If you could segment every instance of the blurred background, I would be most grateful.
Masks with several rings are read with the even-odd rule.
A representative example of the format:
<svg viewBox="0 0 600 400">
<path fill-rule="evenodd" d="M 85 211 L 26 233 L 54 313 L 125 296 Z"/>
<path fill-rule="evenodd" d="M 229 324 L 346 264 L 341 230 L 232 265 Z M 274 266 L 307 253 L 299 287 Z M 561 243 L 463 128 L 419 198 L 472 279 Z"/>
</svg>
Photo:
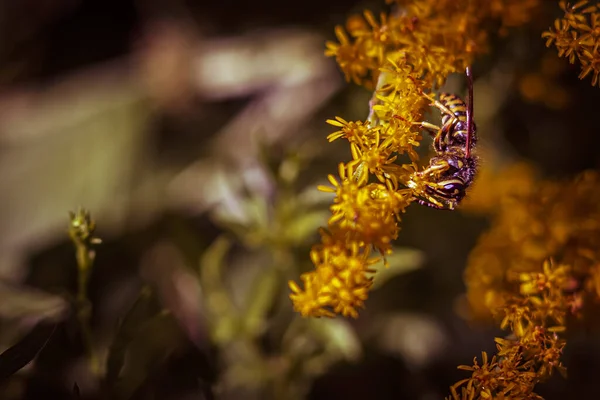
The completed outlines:
<svg viewBox="0 0 600 400">
<path fill-rule="evenodd" d="M 359 319 L 307 320 L 293 313 L 287 282 L 310 268 L 309 249 L 318 239 L 317 228 L 327 222 L 330 197 L 315 190 L 350 154 L 344 143 L 327 144 L 325 137 L 333 130 L 323 122 L 338 115 L 347 120 L 366 119 L 371 93 L 345 82 L 334 61 L 323 56 L 324 42 L 333 39 L 333 27 L 365 9 L 381 10 L 383 1 L 313 0 L 294 2 L 221 0 L 217 2 L 185 0 L 2 0 L 0 10 L 0 351 L 19 343 L 0 363 L 0 399 L 82 398 L 149 399 L 277 399 L 312 398 L 441 399 L 449 393 L 448 387 L 465 376 L 455 366 L 469 363 L 482 351 L 494 351 L 495 325 L 469 323 L 461 314 L 464 290 L 463 273 L 469 252 L 490 223 L 485 216 L 470 211 L 444 212 L 413 205 L 405 215 L 391 267 L 380 278 Z M 555 49 L 546 49 L 540 36 L 559 13 L 556 1 L 548 1 L 534 22 L 495 41 L 489 54 L 475 65 L 475 109 L 483 168 L 494 171 L 526 160 L 548 178 L 567 177 L 600 165 L 597 113 L 600 90 L 577 78 L 578 68 L 557 57 Z M 74 247 L 68 237 L 69 215 L 80 206 L 90 210 L 101 239 L 88 282 L 89 327 L 83 329 L 74 300 L 79 272 Z M 548 399 L 560 399 L 574 392 L 591 397 L 600 391 L 593 380 L 600 370 L 599 343 L 588 337 L 569 341 L 565 362 L 572 374 L 568 382 L 558 376 L 539 390 Z M 448 91 L 462 92 L 465 80 L 460 76 L 449 79 Z M 85 331 L 90 333 L 93 346 L 87 346 Z"/>
</svg>

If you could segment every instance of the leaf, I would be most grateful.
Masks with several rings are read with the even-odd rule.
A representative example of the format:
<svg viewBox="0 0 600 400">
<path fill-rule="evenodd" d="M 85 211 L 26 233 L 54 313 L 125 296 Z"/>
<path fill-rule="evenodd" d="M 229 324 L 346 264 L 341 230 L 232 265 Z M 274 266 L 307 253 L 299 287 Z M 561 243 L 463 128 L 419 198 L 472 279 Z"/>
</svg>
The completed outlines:
<svg viewBox="0 0 600 400">
<path fill-rule="evenodd" d="M 259 135 L 257 138 L 257 147 L 258 153 L 257 158 L 260 164 L 269 175 L 269 177 L 275 179 L 278 175 L 278 171 L 283 161 L 281 151 L 277 151 L 278 149 L 268 143 L 264 136 Z"/>
<path fill-rule="evenodd" d="M 271 268 L 256 276 L 253 287 L 248 296 L 247 301 L 248 305 L 244 314 L 244 320 L 247 331 L 253 338 L 261 334 L 266 322 L 265 318 L 267 313 L 274 306 L 274 300 L 281 289 L 281 272 L 276 268 Z"/>
<path fill-rule="evenodd" d="M 303 206 L 310 207 L 315 207 L 328 209 L 329 204 L 330 205 L 333 198 L 333 195 L 330 193 L 323 192 L 316 189 L 312 186 L 310 186 L 297 195 L 297 199 Z M 318 183 L 326 184 L 327 182 L 326 180 Z"/>
<path fill-rule="evenodd" d="M 212 388 L 215 384 L 217 379 L 215 366 L 209 356 L 195 347 L 186 347 L 170 355 L 156 366 L 131 396 L 128 400 L 173 399 L 177 398 L 182 399 L 214 400 L 215 398 Z M 221 379 L 219 385 L 223 384 Z"/>
<path fill-rule="evenodd" d="M 75 382 L 73 386 L 73 394 L 72 398 L 75 400 L 81 400 L 81 396 L 80 389 L 77 383 Z"/>
<path fill-rule="evenodd" d="M 26 318 L 36 320 L 49 320 L 58 321 L 64 319 L 69 304 L 62 297 L 44 292 L 36 289 L 25 287 L 17 287 L 4 283 L 0 283 L 0 318 L 9 319 L 19 319 Z"/>
<path fill-rule="evenodd" d="M 292 220 L 286 225 L 285 234 L 291 243 L 301 243 L 309 237 L 316 234 L 319 226 L 325 224 L 330 213 L 328 210 L 316 210 L 314 211 L 308 211 L 298 214 L 297 217 Z"/>
<path fill-rule="evenodd" d="M 222 235 L 217 238 L 202 255 L 200 261 L 200 270 L 201 282 L 206 285 L 206 291 L 214 287 L 214 285 L 218 286 L 222 286 L 221 277 L 221 271 L 225 257 L 233 244 L 225 235 Z"/>
<path fill-rule="evenodd" d="M 111 398 L 119 398 L 130 399 L 138 389 L 177 349 L 189 343 L 170 312 L 163 311 L 140 324 L 128 347 L 127 365 L 123 369 L 116 388 L 118 394 Z"/>
<path fill-rule="evenodd" d="M 442 353 L 450 344 L 449 339 L 439 321 L 425 314 L 398 312 L 378 315 L 372 322 L 369 329 L 365 332 L 365 336 L 381 350 L 387 354 L 400 355 L 410 366 L 421 369 Z"/>
<path fill-rule="evenodd" d="M 411 272 L 421 267 L 424 261 L 424 256 L 422 251 L 410 248 L 394 248 L 392 255 L 387 256 L 389 267 L 385 266 L 383 260 L 371 267 L 376 270 L 373 283 L 372 290 L 378 289 L 391 279 L 399 275 Z"/>
<path fill-rule="evenodd" d="M 0 355 L 0 383 L 1 383 L 25 366 L 35 358 L 46 345 L 56 328 L 57 322 L 47 322 L 43 321 L 38 323 L 33 329 L 18 342 Z"/>
<path fill-rule="evenodd" d="M 239 316 L 238 310 L 223 282 L 222 273 L 225 258 L 229 250 L 234 243 L 224 235 L 220 235 L 201 256 L 199 269 L 201 286 L 203 291 L 211 327 L 211 336 L 214 343 L 219 344 L 229 343 L 239 328 Z"/>
<path fill-rule="evenodd" d="M 362 350 L 360 341 L 350 323 L 343 319 L 311 319 L 308 322 L 312 332 L 318 337 L 325 347 L 325 353 L 332 355 L 338 355 L 349 361 L 357 361 L 362 355 Z"/>
<path fill-rule="evenodd" d="M 68 314 L 68 303 L 62 297 L 31 288 L 14 286 L 4 283 L 0 283 L 0 318 L 12 320 L 28 319 L 28 325 L 34 327 L 21 340 L 0 355 L 0 382 L 6 379 L 32 361 L 44 347 L 54 331 L 59 321 L 63 320 Z"/>
<path fill-rule="evenodd" d="M 130 343 L 140 328 L 140 324 L 144 321 L 152 317 L 154 310 L 150 301 L 152 292 L 147 288 L 144 288 L 132 306 L 120 322 L 113 341 L 110 346 L 107 358 L 106 367 L 106 381 L 111 386 L 117 381 L 123 366 L 127 349 Z"/>
</svg>

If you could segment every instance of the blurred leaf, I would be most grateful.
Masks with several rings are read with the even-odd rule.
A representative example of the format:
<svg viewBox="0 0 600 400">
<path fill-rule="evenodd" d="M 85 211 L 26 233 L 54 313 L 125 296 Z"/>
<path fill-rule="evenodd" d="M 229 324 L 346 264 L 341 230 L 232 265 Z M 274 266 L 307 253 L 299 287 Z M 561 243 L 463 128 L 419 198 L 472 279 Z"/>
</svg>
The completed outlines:
<svg viewBox="0 0 600 400">
<path fill-rule="evenodd" d="M 218 207 L 215 207 L 212 211 L 211 216 L 217 224 L 230 229 L 235 232 L 237 236 L 247 242 L 249 245 L 254 246 L 264 240 L 265 234 L 267 232 L 270 219 L 270 206 L 266 199 L 269 195 L 269 189 L 260 186 L 268 186 L 268 184 L 261 185 L 261 171 L 245 171 L 243 177 L 245 181 L 241 191 L 236 193 L 230 192 L 227 198 L 220 202 Z M 256 182 L 250 182 L 254 179 Z M 226 185 L 230 183 L 223 183 Z"/>
<path fill-rule="evenodd" d="M 135 392 L 160 366 L 178 347 L 187 342 L 183 333 L 178 326 L 177 322 L 169 312 L 165 311 L 140 324 L 128 347 L 128 361 L 121 372 L 121 377 L 117 383 L 118 398 L 124 398 L 129 399 Z"/>
<path fill-rule="evenodd" d="M 248 227 L 249 231 L 245 235 L 241 237 L 242 240 L 251 246 L 258 246 L 267 237 L 270 232 L 269 224 L 270 220 L 270 214 L 269 206 L 264 198 L 253 196 L 244 199 L 243 204 L 245 210 L 248 217 Z"/>
<path fill-rule="evenodd" d="M 440 322 L 428 315 L 415 313 L 396 312 L 377 316 L 366 332 L 366 336 L 380 349 L 386 353 L 397 355 L 401 356 L 411 367 L 422 368 L 428 363 L 440 356 L 441 352 L 449 346 L 449 339 Z"/>
<path fill-rule="evenodd" d="M 6 149 L 0 160 L 3 172 L 0 187 L 3 194 L 0 200 L 0 244 L 7 250 L 17 237 L 21 243 L 48 245 L 64 234 L 64 217 L 66 205 L 72 204 L 74 200 L 92 210 L 107 231 L 116 231 L 126 222 L 133 225 L 152 215 L 164 200 L 159 196 L 149 195 L 159 176 L 144 155 L 149 144 L 147 131 L 151 109 L 142 90 L 123 75 L 123 66 L 93 68 L 87 72 L 66 75 L 41 93 L 31 88 L 32 103 L 2 115 L 2 141 L 8 140 Z M 138 203 L 136 198 L 145 198 L 144 202 Z M 132 213 L 130 208 L 132 202 L 136 205 Z M 43 194 L 43 207 L 39 203 Z"/>
<path fill-rule="evenodd" d="M 200 272 L 201 282 L 206 286 L 205 290 L 208 292 L 217 289 L 222 289 L 221 272 L 223 261 L 232 244 L 230 240 L 226 236 L 222 235 L 215 240 L 203 254 L 200 260 Z"/>
<path fill-rule="evenodd" d="M 72 398 L 75 400 L 80 400 L 81 398 L 80 389 L 77 383 L 75 381 L 73 388 L 73 394 Z"/>
<path fill-rule="evenodd" d="M 2 382 L 33 360 L 45 346 L 56 329 L 57 322 L 39 322 L 33 329 L 18 342 L 0 355 L 0 383 Z"/>
<path fill-rule="evenodd" d="M 267 313 L 273 307 L 274 301 L 282 286 L 281 282 L 281 273 L 279 269 L 275 268 L 271 268 L 259 274 L 255 279 L 254 285 L 248 296 L 248 306 L 244 315 L 245 325 L 249 334 L 254 337 L 261 334 L 266 322 L 265 319 Z"/>
<path fill-rule="evenodd" d="M 206 354 L 193 347 L 189 347 L 171 354 L 157 366 L 132 395 L 129 400 L 152 400 L 183 399 L 211 400 L 215 398 L 212 388 L 216 380 L 216 369 L 211 360 Z"/>
<path fill-rule="evenodd" d="M 298 243 L 303 241 L 309 237 L 316 234 L 318 227 L 326 221 L 330 213 L 326 210 L 317 210 L 300 213 L 285 226 L 285 233 L 291 243 Z"/>
<path fill-rule="evenodd" d="M 303 204 L 307 206 L 313 206 L 323 208 L 329 208 L 334 196 L 330 193 L 328 193 L 317 190 L 316 185 L 314 186 L 309 186 L 300 192 L 297 197 L 298 201 Z M 318 183 L 326 184 L 326 182 L 320 182 Z"/>
<path fill-rule="evenodd" d="M 38 320 L 52 320 L 56 321 L 61 320 L 65 317 L 68 306 L 67 301 L 59 296 L 43 292 L 35 289 L 22 287 L 14 287 L 4 283 L 0 283 L 0 318 L 12 319 L 31 318 Z"/>
<path fill-rule="evenodd" d="M 298 317 L 290 326 L 284 338 L 285 353 L 296 365 L 292 374 L 299 374 L 304 378 L 321 376 L 334 364 L 342 360 L 353 362 L 357 361 L 362 355 L 362 349 L 360 341 L 350 323 L 343 319 L 302 319 Z"/>
<path fill-rule="evenodd" d="M 362 353 L 361 343 L 355 331 L 348 321 L 340 318 L 335 319 L 312 319 L 308 320 L 309 326 L 311 330 L 322 342 L 325 348 L 325 353 L 342 356 L 345 360 L 356 361 L 361 357 Z"/>
<path fill-rule="evenodd" d="M 234 221 L 235 220 L 228 220 L 222 219 L 218 221 L 220 226 L 226 231 L 230 232 L 233 236 L 241 238 L 248 236 L 249 232 L 249 228 L 247 224 Z"/>
<path fill-rule="evenodd" d="M 296 181 L 300 173 L 301 169 L 301 165 L 300 160 L 298 154 L 289 154 L 282 162 L 279 167 L 278 176 L 280 180 L 287 184 L 291 184 Z"/>
<path fill-rule="evenodd" d="M 203 254 L 200 261 L 200 280 L 203 292 L 206 299 L 206 305 L 211 321 L 212 340 L 217 344 L 221 344 L 229 342 L 239 327 L 239 320 L 237 310 L 229 294 L 222 281 L 222 271 L 224 259 L 232 245 L 231 241 L 224 235 L 216 239 Z"/>
<path fill-rule="evenodd" d="M 270 145 L 264 136 L 258 135 L 257 138 L 257 158 L 260 164 L 264 167 L 266 172 L 268 172 L 269 176 L 274 179 L 278 176 L 278 172 L 281 166 L 283 159 L 282 149 L 277 150 L 273 145 Z"/>
<path fill-rule="evenodd" d="M 132 306 L 120 322 L 119 326 L 109 349 L 106 365 L 106 380 L 110 388 L 117 381 L 124 363 L 126 352 L 129 345 L 140 328 L 141 324 L 152 316 L 151 313 L 155 311 L 150 302 L 152 292 L 148 288 L 144 288 Z"/>
<path fill-rule="evenodd" d="M 424 258 L 423 252 L 415 249 L 407 248 L 394 248 L 392 255 L 386 257 L 390 267 L 385 267 L 383 260 L 371 267 L 376 270 L 372 290 L 378 289 L 386 282 L 395 277 L 415 270 L 423 266 Z"/>
</svg>

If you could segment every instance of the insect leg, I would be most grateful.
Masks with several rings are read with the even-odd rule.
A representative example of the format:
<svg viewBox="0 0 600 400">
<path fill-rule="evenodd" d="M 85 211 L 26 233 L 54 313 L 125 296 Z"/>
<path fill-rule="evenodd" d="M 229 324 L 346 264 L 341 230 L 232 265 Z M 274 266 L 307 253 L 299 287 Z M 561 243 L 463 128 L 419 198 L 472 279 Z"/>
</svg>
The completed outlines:
<svg viewBox="0 0 600 400">
<path fill-rule="evenodd" d="M 445 207 L 442 205 L 437 205 L 428 201 L 420 199 L 417 199 L 418 204 L 426 206 L 432 208 L 440 210 L 452 210 L 452 208 L 446 207 Z"/>
<path fill-rule="evenodd" d="M 410 122 L 411 125 L 418 126 L 423 129 L 427 131 L 433 138 L 437 135 L 441 128 L 438 126 L 430 123 L 426 121 L 421 121 L 423 122 Z M 409 122 L 404 118 L 398 115 L 394 115 L 391 117 L 405 122 Z"/>
</svg>

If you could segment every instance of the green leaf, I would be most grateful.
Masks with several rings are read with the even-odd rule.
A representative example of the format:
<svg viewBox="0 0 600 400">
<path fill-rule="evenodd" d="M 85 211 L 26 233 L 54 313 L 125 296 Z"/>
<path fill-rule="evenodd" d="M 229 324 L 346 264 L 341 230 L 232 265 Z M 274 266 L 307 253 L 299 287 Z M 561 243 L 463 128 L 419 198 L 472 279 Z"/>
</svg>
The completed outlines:
<svg viewBox="0 0 600 400">
<path fill-rule="evenodd" d="M 323 209 L 328 209 L 334 197 L 334 194 L 320 191 L 313 186 L 309 186 L 300 192 L 297 196 L 298 202 L 307 207 L 317 207 Z M 326 185 L 328 183 L 325 179 L 324 181 L 318 183 Z"/>
<path fill-rule="evenodd" d="M 271 268 L 256 276 L 253 287 L 248 296 L 247 302 L 248 306 L 244 315 L 244 320 L 247 331 L 251 336 L 255 337 L 261 334 L 266 322 L 265 317 L 274 304 L 274 300 L 281 289 L 281 271 L 275 268 Z"/>
<path fill-rule="evenodd" d="M 180 347 L 188 343 L 173 316 L 168 311 L 164 311 L 141 323 L 129 343 L 127 353 L 127 365 L 122 368 L 120 378 L 116 384 L 116 395 L 110 398 L 118 398 L 129 399 L 148 378 Z"/>
<path fill-rule="evenodd" d="M 285 234 L 288 238 L 289 242 L 294 243 L 301 243 L 309 237 L 317 233 L 319 226 L 325 224 L 330 214 L 330 212 L 326 210 L 316 210 L 314 211 L 308 211 L 300 214 L 286 225 L 285 230 Z"/>
<path fill-rule="evenodd" d="M 401 312 L 378 314 L 371 322 L 368 328 L 363 331 L 363 339 L 370 344 L 374 345 L 386 354 L 400 355 L 410 366 L 417 368 L 423 368 L 442 353 L 450 344 L 447 336 L 440 322 L 428 314 Z"/>
<path fill-rule="evenodd" d="M 325 353 L 332 355 L 337 355 L 349 361 L 356 361 L 362 356 L 362 349 L 359 338 L 357 336 L 355 331 L 350 323 L 346 320 L 338 318 L 336 319 L 312 319 L 308 320 L 309 326 L 311 330 L 319 339 L 323 344 L 325 348 Z"/>
<path fill-rule="evenodd" d="M 0 383 L 1 383 L 32 361 L 41 351 L 46 345 L 49 340 L 56 329 L 57 323 L 50 321 L 41 321 L 32 330 L 13 346 L 9 348 L 0 355 Z"/>
<path fill-rule="evenodd" d="M 106 381 L 111 388 L 118 379 L 123 366 L 127 349 L 130 343 L 140 328 L 140 324 L 150 318 L 156 312 L 151 303 L 151 292 L 148 288 L 144 288 L 132 306 L 120 322 L 117 331 L 109 349 L 106 365 Z"/>
<path fill-rule="evenodd" d="M 223 282 L 222 275 L 222 270 L 224 266 L 224 260 L 228 252 L 232 245 L 232 243 L 224 234 L 215 240 L 203 254 L 200 261 L 200 282 L 206 303 L 206 307 L 211 323 L 211 333 L 212 339 L 215 343 L 220 344 L 229 342 L 235 334 L 239 328 L 239 320 L 238 311 L 233 302 L 230 295 Z"/>
<path fill-rule="evenodd" d="M 389 267 L 385 267 L 383 260 L 371 267 L 376 270 L 372 290 L 378 289 L 391 279 L 397 276 L 411 272 L 421 267 L 424 261 L 424 253 L 418 250 L 410 248 L 394 248 L 392 255 L 387 256 Z"/>
<path fill-rule="evenodd" d="M 222 274 L 222 270 L 224 266 L 224 261 L 227 254 L 232 245 L 232 243 L 224 234 L 216 239 L 202 255 L 200 261 L 200 281 L 202 288 L 206 295 L 205 297 L 216 296 L 223 297 L 218 304 L 220 313 L 234 308 L 230 298 L 227 294 L 227 291 L 223 283 Z"/>
<path fill-rule="evenodd" d="M 40 320 L 49 320 L 56 321 L 63 320 L 66 316 L 68 308 L 68 303 L 62 297 L 44 292 L 36 289 L 12 286 L 5 283 L 0 283 L 0 318 L 9 319 L 20 319 L 24 318 Z"/>
</svg>

